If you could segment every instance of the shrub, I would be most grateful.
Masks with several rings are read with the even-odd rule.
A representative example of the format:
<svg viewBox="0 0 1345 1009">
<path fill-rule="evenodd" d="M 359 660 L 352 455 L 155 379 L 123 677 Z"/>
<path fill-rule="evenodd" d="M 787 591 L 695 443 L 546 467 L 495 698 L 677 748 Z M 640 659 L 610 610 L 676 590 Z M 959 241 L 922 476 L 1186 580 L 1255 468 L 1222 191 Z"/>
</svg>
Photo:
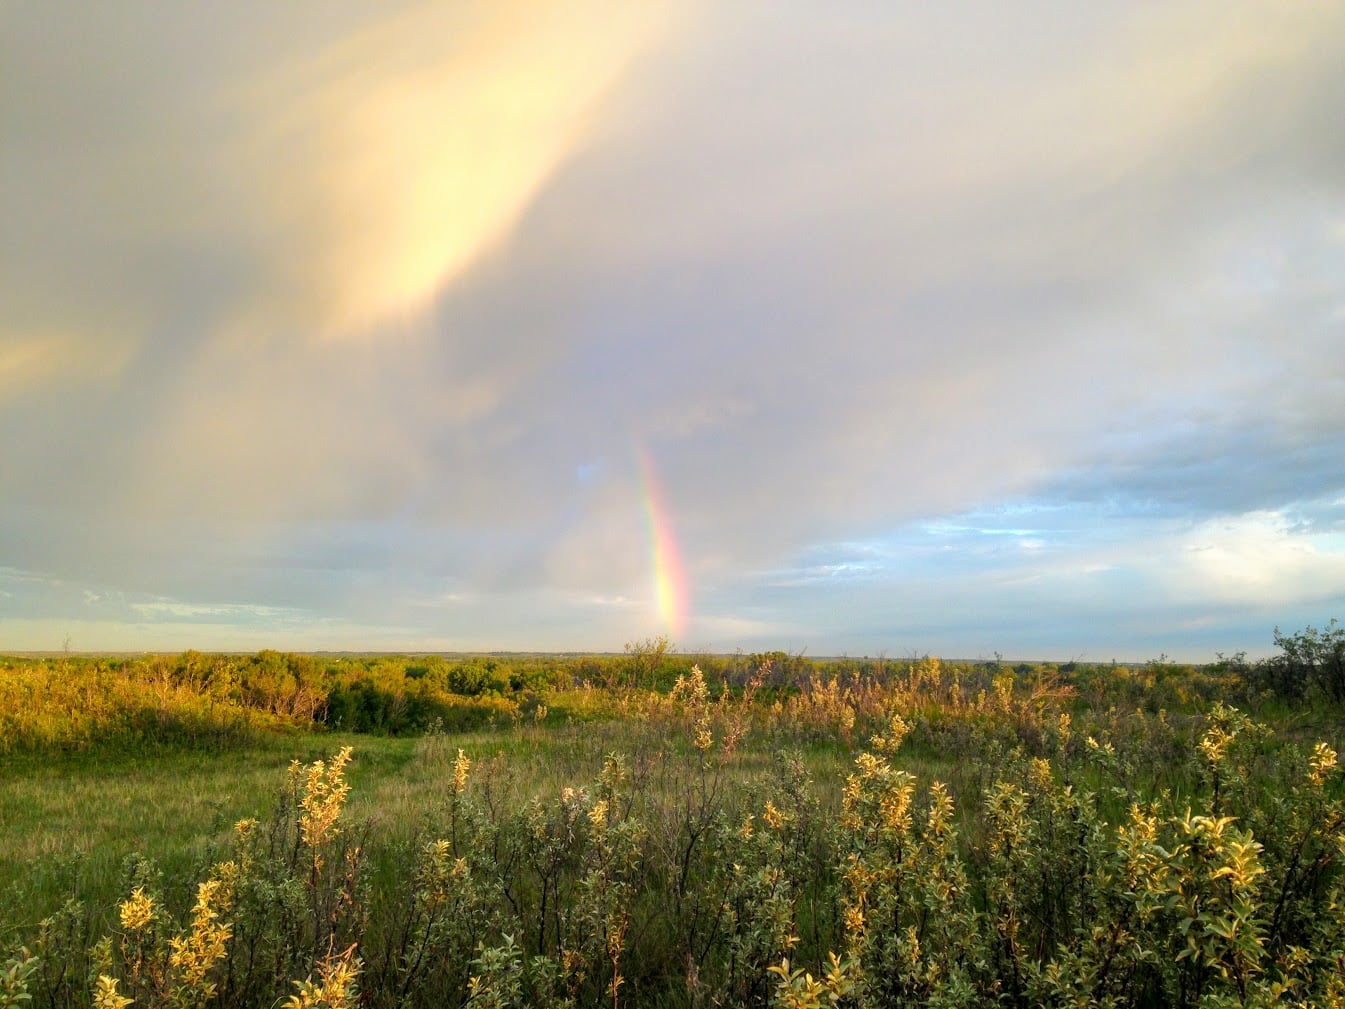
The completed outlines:
<svg viewBox="0 0 1345 1009">
<path fill-rule="evenodd" d="M 1256 665 L 1250 672 L 1254 684 L 1283 700 L 1293 702 L 1318 699 L 1335 704 L 1345 703 L 1345 629 L 1333 618 L 1324 629 L 1318 630 L 1310 626 L 1297 634 L 1285 635 L 1275 628 L 1274 639 L 1282 653 Z"/>
</svg>

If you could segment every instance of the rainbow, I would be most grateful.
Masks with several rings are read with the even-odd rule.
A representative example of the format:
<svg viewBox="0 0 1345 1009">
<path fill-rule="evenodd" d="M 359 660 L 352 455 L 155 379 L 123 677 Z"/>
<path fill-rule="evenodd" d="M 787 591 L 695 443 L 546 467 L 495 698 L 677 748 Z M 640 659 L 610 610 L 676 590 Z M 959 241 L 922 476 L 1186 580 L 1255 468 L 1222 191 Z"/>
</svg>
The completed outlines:
<svg viewBox="0 0 1345 1009">
<path fill-rule="evenodd" d="M 655 598 L 660 618 L 666 631 L 675 638 L 681 636 L 685 630 L 689 609 L 689 596 L 688 585 L 664 498 L 649 456 L 643 449 L 637 446 L 635 452 L 640 471 L 643 499 L 650 536 L 651 564 L 653 573 Z"/>
</svg>

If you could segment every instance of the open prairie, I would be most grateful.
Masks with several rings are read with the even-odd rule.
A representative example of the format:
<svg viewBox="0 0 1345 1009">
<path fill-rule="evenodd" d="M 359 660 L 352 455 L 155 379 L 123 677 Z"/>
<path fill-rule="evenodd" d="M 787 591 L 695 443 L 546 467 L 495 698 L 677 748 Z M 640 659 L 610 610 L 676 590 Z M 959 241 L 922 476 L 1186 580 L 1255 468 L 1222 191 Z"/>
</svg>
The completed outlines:
<svg viewBox="0 0 1345 1009">
<path fill-rule="evenodd" d="M 178 656 L 7 660 L 2 669 L 6 770 L 0 782 L 0 939 L 10 956 L 1 997 L 54 1006 L 167 1005 L 573 1006 L 1202 1005 L 1326 1004 L 1343 994 L 1345 787 L 1335 754 L 1344 743 L 1329 663 L 1341 637 L 1334 628 L 1283 639 L 1283 655 L 1257 664 L 1111 666 L 809 659 L 781 654 L 687 658 L 651 641 L 608 657 Z"/>
</svg>

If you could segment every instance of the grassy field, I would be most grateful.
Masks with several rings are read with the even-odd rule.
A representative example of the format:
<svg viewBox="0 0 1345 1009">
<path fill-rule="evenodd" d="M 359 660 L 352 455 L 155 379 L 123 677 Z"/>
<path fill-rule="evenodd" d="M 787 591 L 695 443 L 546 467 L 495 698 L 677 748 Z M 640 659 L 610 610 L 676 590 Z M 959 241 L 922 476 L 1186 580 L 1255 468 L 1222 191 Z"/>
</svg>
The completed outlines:
<svg viewBox="0 0 1345 1009">
<path fill-rule="evenodd" d="M 11 758 L 0 782 L 0 879 L 8 884 L 0 895 L 0 916 L 12 932 L 21 922 L 31 925 L 53 911 L 70 894 L 84 894 L 108 908 L 121 898 L 115 891 L 125 856 L 139 853 L 157 860 L 170 876 L 188 875 L 243 816 L 268 816 L 291 760 L 317 760 L 343 745 L 357 744 L 361 758 L 351 769 L 360 807 L 368 808 L 382 787 L 392 787 L 415 757 L 416 740 L 315 734 L 294 734 L 260 739 L 249 746 L 218 751 L 171 751 L 140 759 L 119 752 Z"/>
<path fill-rule="evenodd" d="M 0 967 L 0 1004 L 25 989 L 39 1006 L 150 1005 L 588 1006 L 1195 1005 L 1339 1004 L 1345 972 L 1345 785 L 1334 754 L 1344 745 L 1340 709 L 1319 696 L 1299 705 L 1260 688 L 1244 668 L 1010 669 L 922 660 L 859 671 L 809 669 L 793 681 L 682 669 L 665 684 L 582 686 L 552 670 L 472 710 L 513 712 L 469 732 L 344 733 L 272 713 L 255 721 L 219 694 L 209 721 L 198 697 L 164 671 L 208 662 L 161 663 L 150 701 L 116 670 L 95 669 L 106 741 L 82 737 L 51 710 L 28 720 L 62 745 L 12 748 L 0 760 Z M 35 696 L 12 666 L 9 696 Z M 140 706 L 126 719 L 107 698 Z"/>
</svg>

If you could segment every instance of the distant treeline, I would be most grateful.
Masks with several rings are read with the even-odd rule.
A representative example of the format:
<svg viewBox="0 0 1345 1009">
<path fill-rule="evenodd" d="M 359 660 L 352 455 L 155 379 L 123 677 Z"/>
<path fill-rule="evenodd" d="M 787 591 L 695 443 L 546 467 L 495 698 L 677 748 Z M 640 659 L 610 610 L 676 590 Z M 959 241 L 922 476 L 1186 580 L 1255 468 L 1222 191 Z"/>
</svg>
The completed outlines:
<svg viewBox="0 0 1345 1009">
<path fill-rule="evenodd" d="M 677 653 L 662 637 L 628 645 L 622 655 L 492 655 L 449 657 L 438 655 L 323 656 L 266 650 L 250 655 L 186 652 L 179 655 L 0 657 L 0 752 L 81 749 L 94 745 L 220 746 L 245 741 L 260 731 L 318 727 L 388 735 L 469 730 L 523 719 L 541 723 L 619 714 L 623 698 L 638 692 L 665 693 L 695 665 L 713 691 L 737 690 L 752 681 L 759 701 L 772 704 L 829 682 L 853 689 L 883 685 L 908 673 L 916 659 L 862 658 L 814 659 L 784 652 L 724 655 Z M 1345 631 L 1334 620 L 1324 629 L 1274 636 L 1281 652 L 1254 664 L 1240 654 L 1203 665 L 1179 664 L 1160 659 L 1134 666 L 1111 663 L 1004 663 L 1000 659 L 943 664 L 951 688 L 970 696 L 1024 683 L 1063 688 L 1085 704 L 1138 706 L 1154 712 L 1204 706 L 1216 700 L 1253 706 L 1268 701 L 1291 704 L 1345 701 Z"/>
</svg>

